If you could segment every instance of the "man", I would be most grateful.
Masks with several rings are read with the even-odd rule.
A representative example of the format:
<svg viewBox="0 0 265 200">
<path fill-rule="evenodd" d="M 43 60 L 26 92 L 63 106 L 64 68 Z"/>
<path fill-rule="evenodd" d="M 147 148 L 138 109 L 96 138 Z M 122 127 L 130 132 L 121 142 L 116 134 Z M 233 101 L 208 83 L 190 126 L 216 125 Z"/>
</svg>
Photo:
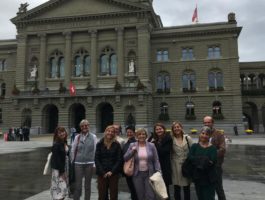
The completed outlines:
<svg viewBox="0 0 265 200">
<path fill-rule="evenodd" d="M 119 124 L 115 124 L 113 125 L 115 129 L 116 140 L 120 143 L 122 150 L 124 145 L 125 144 L 125 140 L 121 137 L 120 136 L 122 130 L 120 125 Z"/>
<path fill-rule="evenodd" d="M 214 127 L 214 121 L 212 117 L 210 116 L 205 116 L 203 120 L 203 124 L 206 126 L 210 127 L 212 131 L 211 136 L 211 140 L 210 138 L 212 145 L 214 145 L 217 149 L 217 162 L 216 166 L 217 178 L 216 188 L 215 188 L 218 198 L 218 200 L 226 200 L 226 199 L 223 187 L 222 179 L 222 175 L 223 169 L 222 171 L 222 166 L 224 159 L 224 157 L 226 150 L 225 140 L 224 133 Z"/>
<path fill-rule="evenodd" d="M 88 120 L 85 119 L 80 122 L 80 126 L 81 130 L 80 134 L 75 137 L 71 150 L 71 161 L 76 163 L 75 164 L 75 181 L 74 200 L 80 200 L 80 197 L 82 193 L 82 182 L 83 176 L 85 179 L 85 200 L 90 200 L 91 192 L 91 179 L 92 179 L 95 155 L 95 154 L 97 139 L 95 134 L 89 132 L 89 124 Z"/>
</svg>

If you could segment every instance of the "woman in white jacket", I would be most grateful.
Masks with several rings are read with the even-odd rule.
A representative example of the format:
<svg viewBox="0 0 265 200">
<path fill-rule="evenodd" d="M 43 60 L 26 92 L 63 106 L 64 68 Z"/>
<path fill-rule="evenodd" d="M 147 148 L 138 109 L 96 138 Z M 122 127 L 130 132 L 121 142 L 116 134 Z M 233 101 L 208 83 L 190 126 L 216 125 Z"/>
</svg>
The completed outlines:
<svg viewBox="0 0 265 200">
<path fill-rule="evenodd" d="M 173 122 L 172 127 L 172 132 L 173 144 L 171 157 L 172 177 L 172 182 L 174 186 L 174 196 L 175 200 L 181 200 L 181 189 L 183 186 L 184 194 L 184 200 L 190 200 L 190 180 L 184 177 L 183 178 L 181 167 L 184 161 L 187 157 L 189 152 L 189 148 L 192 144 L 192 138 L 189 136 L 184 134 L 183 127 L 181 123 L 179 122 Z"/>
</svg>

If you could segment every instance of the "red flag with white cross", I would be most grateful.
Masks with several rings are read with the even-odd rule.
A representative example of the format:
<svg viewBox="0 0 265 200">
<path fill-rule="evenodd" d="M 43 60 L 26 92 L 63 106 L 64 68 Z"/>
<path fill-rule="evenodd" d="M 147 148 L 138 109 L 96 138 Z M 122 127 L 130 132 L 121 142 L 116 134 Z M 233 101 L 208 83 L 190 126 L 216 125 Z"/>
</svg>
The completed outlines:
<svg viewBox="0 0 265 200">
<path fill-rule="evenodd" d="M 76 94 L 76 89 L 75 85 L 71 82 L 70 81 L 69 88 L 70 96 L 75 96 Z"/>
</svg>

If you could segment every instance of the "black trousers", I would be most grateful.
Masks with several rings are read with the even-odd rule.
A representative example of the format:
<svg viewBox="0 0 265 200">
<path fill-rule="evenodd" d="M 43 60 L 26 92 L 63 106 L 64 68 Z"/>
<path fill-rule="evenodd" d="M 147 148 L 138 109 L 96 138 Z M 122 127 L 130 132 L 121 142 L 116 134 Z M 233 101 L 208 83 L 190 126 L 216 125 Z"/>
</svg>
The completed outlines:
<svg viewBox="0 0 265 200">
<path fill-rule="evenodd" d="M 175 185 L 174 186 L 174 196 L 175 200 L 181 200 L 181 186 Z M 184 200 L 190 200 L 190 185 L 186 186 L 183 186 L 184 196 Z"/>
<path fill-rule="evenodd" d="M 223 171 L 222 166 L 216 166 L 217 180 L 215 188 L 216 194 L 217 192 L 218 200 L 226 200 L 226 198 L 223 187 L 223 182 L 222 177 Z"/>
</svg>

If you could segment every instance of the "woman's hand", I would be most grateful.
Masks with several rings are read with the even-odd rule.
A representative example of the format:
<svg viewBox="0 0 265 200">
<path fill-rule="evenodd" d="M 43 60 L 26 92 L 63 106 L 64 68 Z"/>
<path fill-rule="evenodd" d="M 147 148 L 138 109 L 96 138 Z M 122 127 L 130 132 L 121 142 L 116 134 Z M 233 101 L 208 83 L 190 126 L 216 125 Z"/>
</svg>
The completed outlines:
<svg viewBox="0 0 265 200">
<path fill-rule="evenodd" d="M 66 173 L 65 172 L 61 174 L 60 177 L 64 180 L 66 181 L 67 177 L 66 178 Z"/>
<path fill-rule="evenodd" d="M 105 173 L 103 177 L 106 178 L 110 177 L 111 175 L 112 177 L 112 172 L 110 171 L 106 173 Z"/>
</svg>

